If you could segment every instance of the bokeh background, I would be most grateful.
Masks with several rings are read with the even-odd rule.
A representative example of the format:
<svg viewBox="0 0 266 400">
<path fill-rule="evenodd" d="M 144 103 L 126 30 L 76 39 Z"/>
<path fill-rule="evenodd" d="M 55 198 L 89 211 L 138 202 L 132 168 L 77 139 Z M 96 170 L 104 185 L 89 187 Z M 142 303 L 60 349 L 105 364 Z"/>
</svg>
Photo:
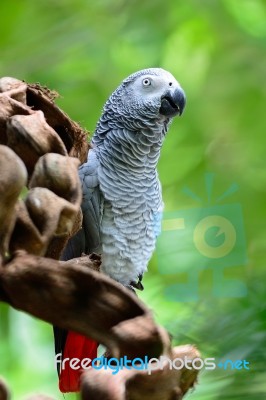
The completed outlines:
<svg viewBox="0 0 266 400">
<path fill-rule="evenodd" d="M 145 291 L 140 296 L 154 312 L 156 320 L 165 326 L 172 335 L 175 344 L 195 343 L 205 357 L 214 357 L 218 360 L 233 359 L 245 359 L 250 362 L 250 370 L 218 370 L 201 372 L 197 389 L 186 397 L 192 400 L 250 399 L 257 400 L 266 398 L 266 314 L 265 263 L 266 221 L 266 170 L 265 160 L 266 144 L 265 119 L 266 81 L 266 8 L 264 0 L 154 0 L 149 2 L 140 0 L 37 0 L 0 1 L 0 76 L 11 76 L 46 85 L 62 94 L 58 104 L 75 120 L 92 132 L 107 97 L 127 75 L 142 68 L 160 66 L 172 72 L 181 83 L 187 94 L 187 107 L 183 117 L 174 121 L 164 145 L 159 165 L 166 211 L 180 212 L 220 205 L 231 206 L 236 203 L 241 206 L 241 235 L 245 237 L 245 260 L 240 258 L 232 265 L 222 268 L 222 273 L 231 283 L 231 291 L 214 289 L 215 264 L 199 270 L 196 258 L 190 262 L 191 247 L 184 249 L 182 259 L 176 251 L 176 261 L 164 275 L 161 266 L 162 254 L 155 254 L 144 280 Z M 21 399 L 29 392 L 44 392 L 60 400 L 53 360 L 53 344 L 51 326 L 0 304 L 0 374 L 5 376 L 12 388 L 14 399 Z M 177 286 L 167 291 L 170 284 L 186 284 L 193 271 L 198 280 L 194 298 L 180 294 Z M 224 237 L 211 232 L 208 239 L 213 247 L 219 246 Z M 232 185 L 239 188 L 217 204 L 216 200 Z M 212 188 L 206 186 L 206 177 L 212 177 Z M 243 291 L 236 290 L 238 282 L 242 282 Z M 187 187 L 200 199 L 188 195 Z"/>
</svg>

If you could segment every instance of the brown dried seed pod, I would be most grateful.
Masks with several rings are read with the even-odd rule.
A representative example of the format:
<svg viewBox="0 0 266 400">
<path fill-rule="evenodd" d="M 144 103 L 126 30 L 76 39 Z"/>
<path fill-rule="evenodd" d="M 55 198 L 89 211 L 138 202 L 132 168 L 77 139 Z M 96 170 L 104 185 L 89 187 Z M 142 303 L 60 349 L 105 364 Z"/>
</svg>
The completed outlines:
<svg viewBox="0 0 266 400">
<path fill-rule="evenodd" d="M 67 157 L 58 154 L 50 153 L 41 157 L 38 161 L 36 165 L 32 176 L 29 185 L 30 188 L 37 187 L 44 187 L 49 189 L 59 196 L 67 200 L 72 203 L 81 203 L 81 189 L 77 169 L 80 163 L 77 158 Z"/>
<path fill-rule="evenodd" d="M 79 208 L 76 218 L 71 231 L 66 234 L 67 235 L 61 236 L 55 236 L 48 246 L 47 251 L 45 255 L 45 257 L 51 258 L 57 260 L 59 260 L 62 252 L 66 245 L 69 239 L 81 229 L 82 225 L 82 220 L 83 218 L 81 208 Z"/>
<path fill-rule="evenodd" d="M 14 209 L 19 195 L 22 189 L 26 184 L 27 178 L 27 172 L 25 166 L 19 157 L 12 150 L 5 146 L 0 145 L 0 200 L 1 207 L 0 208 L 0 253 L 4 256 L 8 248 L 9 239 L 14 226 L 16 214 Z"/>
<path fill-rule="evenodd" d="M 57 153 L 64 155 L 68 155 L 63 142 L 54 130 L 47 124 L 42 111 L 36 111 L 34 114 L 25 116 L 23 115 L 16 115 L 10 118 L 7 124 L 7 145 L 13 149 L 21 158 L 24 162 L 28 170 L 29 174 L 31 174 L 38 159 L 43 155 L 50 152 Z"/>
<path fill-rule="evenodd" d="M 54 99 L 59 95 L 55 92 L 38 84 L 28 84 L 27 89 L 27 104 L 35 110 L 42 110 L 45 116 L 47 123 L 58 133 L 65 145 L 69 155 L 73 157 L 77 157 L 83 164 L 86 160 L 89 146 L 88 141 L 88 132 L 80 127 L 77 123 L 73 121 L 54 103 Z"/>
<path fill-rule="evenodd" d="M 38 228 L 36 227 L 32 218 L 28 211 L 24 201 L 20 200 L 16 206 L 17 214 L 16 222 L 10 239 L 9 251 L 12 256 L 16 250 L 25 250 L 30 253 L 37 255 L 41 255 L 45 253 L 46 247 L 46 242 L 48 238 L 40 232 Z M 27 238 L 27 240 L 24 239 Z"/>
<path fill-rule="evenodd" d="M 38 84 L 28 84 L 14 78 L 5 77 L 0 79 L 0 144 L 7 144 L 6 123 L 9 117 L 16 115 L 27 115 L 32 114 L 37 110 L 43 111 L 46 121 L 57 133 L 63 142 L 70 156 L 79 158 L 81 162 L 85 162 L 89 146 L 87 138 L 88 132 L 80 127 L 78 124 L 73 121 L 54 103 L 54 99 L 59 96 L 56 92 L 49 89 Z"/>
<path fill-rule="evenodd" d="M 35 111 L 33 111 L 28 107 L 24 105 L 18 101 L 9 97 L 7 93 L 6 93 L 1 94 L 0 92 L 0 144 L 2 144 L 6 145 L 7 143 L 7 139 L 6 124 L 9 118 L 12 116 L 17 114 L 22 115 L 28 115 L 33 113 Z"/>
<path fill-rule="evenodd" d="M 26 105 L 26 98 L 27 84 L 24 82 L 15 78 L 9 77 L 4 77 L 0 79 L 0 91 L 1 93 L 6 92 L 8 92 L 7 95 L 16 100 Z"/>
<path fill-rule="evenodd" d="M 45 234 L 48 232 L 52 235 L 64 235 L 70 232 L 79 209 L 79 202 L 73 204 L 63 198 L 59 197 L 48 189 L 44 188 L 34 188 L 30 190 L 25 202 L 29 213 L 33 219 L 36 227 Z"/>
<path fill-rule="evenodd" d="M 54 235 L 65 235 L 71 231 L 79 208 L 79 204 L 72 204 L 64 199 L 59 197 L 48 189 L 37 187 L 29 191 L 24 203 L 22 200 L 19 204 L 16 223 L 10 241 L 10 252 L 13 253 L 17 250 L 25 250 L 29 253 L 37 255 L 45 255 L 48 246 Z"/>
</svg>

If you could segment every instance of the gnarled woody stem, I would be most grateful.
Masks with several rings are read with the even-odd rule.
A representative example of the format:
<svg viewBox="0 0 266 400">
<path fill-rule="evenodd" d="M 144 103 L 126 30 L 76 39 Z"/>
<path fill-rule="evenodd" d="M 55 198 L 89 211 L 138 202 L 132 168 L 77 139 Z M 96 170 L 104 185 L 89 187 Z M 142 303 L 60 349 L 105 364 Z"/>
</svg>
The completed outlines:
<svg viewBox="0 0 266 400">
<path fill-rule="evenodd" d="M 19 195 L 27 180 L 27 171 L 22 161 L 12 150 L 5 146 L 0 145 L 0 221 L 0 256 L 4 257 L 8 249 L 10 237 L 16 221 L 16 211 L 15 206 L 17 202 Z"/>
<path fill-rule="evenodd" d="M 0 286 L 8 298 L 8 302 L 14 307 L 65 329 L 77 331 L 95 339 L 110 348 L 114 356 L 119 357 L 125 355 L 132 357 L 148 355 L 149 356 L 159 356 L 163 350 L 163 341 L 165 346 L 170 347 L 168 336 L 155 325 L 149 311 L 138 300 L 134 294 L 109 278 L 88 268 L 88 264 L 99 265 L 99 259 L 87 258 L 87 265 L 68 262 L 66 263 L 31 255 L 19 250 L 7 265 L 0 268 Z"/>
<path fill-rule="evenodd" d="M 91 337 L 104 344 L 110 349 L 113 356 L 119 358 L 125 355 L 130 359 L 137 358 L 166 356 L 170 361 L 176 358 L 184 359 L 186 355 L 191 361 L 199 356 L 198 351 L 192 346 L 183 346 L 171 349 L 169 337 L 165 330 L 155 324 L 149 311 L 137 298 L 126 289 L 109 278 L 95 271 L 99 268 L 100 258 L 95 255 L 84 257 L 65 262 L 60 262 L 50 259 L 30 255 L 22 251 L 18 251 L 8 265 L 0 267 L 0 287 L 7 295 L 7 302 L 14 307 L 29 313 L 39 318 L 68 330 L 73 330 Z M 139 400 L 152 399 L 157 400 L 181 399 L 183 395 L 195 382 L 198 371 L 193 368 L 189 371 L 184 367 L 179 370 L 172 368 L 167 363 L 163 368 L 155 364 L 150 376 L 146 371 L 130 370 L 124 369 L 114 376 L 111 371 L 96 371 L 92 369 L 84 373 L 82 387 L 82 399 Z"/>
</svg>

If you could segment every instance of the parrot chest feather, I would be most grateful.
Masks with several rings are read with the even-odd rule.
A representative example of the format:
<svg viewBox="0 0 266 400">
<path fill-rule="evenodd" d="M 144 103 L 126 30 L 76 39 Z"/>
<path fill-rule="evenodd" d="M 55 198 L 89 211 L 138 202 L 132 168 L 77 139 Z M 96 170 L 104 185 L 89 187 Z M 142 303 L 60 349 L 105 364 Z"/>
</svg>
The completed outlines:
<svg viewBox="0 0 266 400">
<path fill-rule="evenodd" d="M 161 191 L 161 187 L 156 169 L 162 143 L 162 136 L 155 139 L 153 134 L 144 136 L 141 132 L 138 137 L 134 133 L 124 130 L 111 132 L 106 137 L 103 145 L 95 149 L 99 160 L 98 174 L 99 186 L 104 198 L 103 213 L 101 224 L 102 262 L 101 271 L 127 287 L 131 282 L 137 282 L 139 277 L 147 270 L 147 266 L 155 247 L 156 239 L 160 228 L 163 205 Z"/>
</svg>

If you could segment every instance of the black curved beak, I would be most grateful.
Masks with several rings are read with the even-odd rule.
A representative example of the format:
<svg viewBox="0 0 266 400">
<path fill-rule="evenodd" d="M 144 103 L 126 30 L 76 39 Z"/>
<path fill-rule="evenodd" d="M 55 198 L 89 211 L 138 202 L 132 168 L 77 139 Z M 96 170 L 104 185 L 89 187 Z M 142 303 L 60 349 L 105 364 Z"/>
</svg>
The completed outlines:
<svg viewBox="0 0 266 400">
<path fill-rule="evenodd" d="M 173 90 L 169 90 L 162 96 L 161 101 L 160 114 L 171 118 L 177 115 L 181 116 L 185 107 L 186 101 L 185 93 L 181 87 Z"/>
</svg>

